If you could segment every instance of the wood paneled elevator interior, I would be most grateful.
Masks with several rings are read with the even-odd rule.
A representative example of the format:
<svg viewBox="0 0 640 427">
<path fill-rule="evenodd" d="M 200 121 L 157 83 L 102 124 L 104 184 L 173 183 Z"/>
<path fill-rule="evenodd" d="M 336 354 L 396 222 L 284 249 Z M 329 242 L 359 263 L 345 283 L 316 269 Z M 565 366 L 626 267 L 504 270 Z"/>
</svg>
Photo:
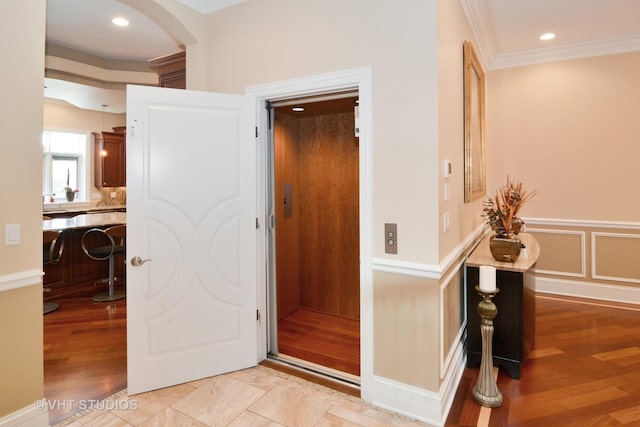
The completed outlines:
<svg viewBox="0 0 640 427">
<path fill-rule="evenodd" d="M 354 108 L 357 104 L 357 96 L 352 96 L 320 101 L 293 103 L 274 107 L 273 136 L 273 184 L 275 225 L 275 297 L 277 325 L 277 344 L 272 354 L 341 372 L 354 377 L 360 376 L 360 319 L 359 146 L 356 134 Z M 304 111 L 292 110 L 303 105 Z"/>
</svg>

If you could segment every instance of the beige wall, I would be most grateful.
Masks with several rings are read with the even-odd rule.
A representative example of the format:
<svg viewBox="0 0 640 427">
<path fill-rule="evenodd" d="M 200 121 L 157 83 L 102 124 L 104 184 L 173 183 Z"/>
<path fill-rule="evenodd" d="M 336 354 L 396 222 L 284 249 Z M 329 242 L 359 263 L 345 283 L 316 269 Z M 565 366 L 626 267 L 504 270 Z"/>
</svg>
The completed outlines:
<svg viewBox="0 0 640 427">
<path fill-rule="evenodd" d="M 452 368 L 446 364 L 460 344 L 461 330 L 465 315 L 462 302 L 463 288 L 463 278 L 460 268 L 447 272 L 446 280 L 439 281 L 435 279 L 377 272 L 374 277 L 374 328 L 375 332 L 374 355 L 375 374 L 395 381 L 439 393 L 446 370 Z"/>
<path fill-rule="evenodd" d="M 2 380 L 0 388 L 0 418 L 23 408 L 32 408 L 35 401 L 43 398 L 43 358 L 42 345 L 43 339 L 42 316 L 42 287 L 39 284 L 6 291 L 0 293 L 0 341 L 2 345 L 0 352 L 0 376 Z"/>
<path fill-rule="evenodd" d="M 438 76 L 439 106 L 438 121 L 439 139 L 438 188 L 437 197 L 439 208 L 440 259 L 444 258 L 479 227 L 483 225 L 482 210 L 482 198 L 469 203 L 464 203 L 464 146 L 463 41 L 470 41 L 477 47 L 477 41 L 473 35 L 459 1 L 439 1 L 438 6 Z M 446 211 L 450 214 L 451 226 L 447 232 L 443 231 L 443 216 Z M 451 161 L 452 171 L 450 178 L 444 178 L 444 159 Z M 444 193 L 445 183 L 449 188 L 449 200 L 445 200 Z"/>
<path fill-rule="evenodd" d="M 636 77 L 640 72 L 640 52 L 635 52 L 492 71 L 488 73 L 487 152 L 491 174 L 487 185 L 491 194 L 505 181 L 507 174 L 516 177 L 529 188 L 539 190 L 535 200 L 524 206 L 522 213 L 525 217 L 613 221 L 640 221 L 640 169 L 637 164 L 640 157 L 638 106 L 640 87 Z"/>
<path fill-rule="evenodd" d="M 375 374 L 402 383 L 434 391 L 439 391 L 439 329 L 440 319 L 439 288 L 436 280 L 418 277 L 402 276 L 385 273 L 376 273 L 374 280 L 374 327 L 376 338 L 374 342 L 374 360 Z"/>
<path fill-rule="evenodd" d="M 42 271 L 41 258 L 41 144 L 46 0 L 34 0 L 27 2 L 13 2 L 10 8 L 2 7 L 5 21 L 0 29 L 0 50 L 3 56 L 4 65 L 1 70 L 0 87 L 4 102 L 0 103 L 0 124 L 3 131 L 0 144 L 3 160 L 0 175 L 2 194 L 2 208 L 0 214 L 0 343 L 0 417 L 28 406 L 43 396 L 42 341 L 42 298 L 41 277 L 37 273 Z M 21 244 L 13 246 L 5 246 L 4 228 L 6 224 L 19 224 L 21 229 Z M 23 287 L 7 291 L 5 286 L 20 282 Z"/>
</svg>

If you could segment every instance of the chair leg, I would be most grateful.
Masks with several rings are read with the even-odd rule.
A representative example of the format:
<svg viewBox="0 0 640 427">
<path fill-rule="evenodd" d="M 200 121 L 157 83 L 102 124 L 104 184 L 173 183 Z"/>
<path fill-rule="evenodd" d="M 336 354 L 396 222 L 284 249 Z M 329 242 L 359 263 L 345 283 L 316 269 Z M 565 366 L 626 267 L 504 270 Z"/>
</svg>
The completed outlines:
<svg viewBox="0 0 640 427">
<path fill-rule="evenodd" d="M 109 270 L 108 287 L 108 291 L 97 294 L 93 296 L 93 300 L 97 302 L 104 302 L 113 301 L 125 298 L 126 294 L 124 290 L 118 291 L 114 290 L 114 255 L 109 258 Z"/>
<path fill-rule="evenodd" d="M 56 303 L 46 302 L 44 303 L 43 304 L 43 314 L 47 314 L 52 312 L 58 309 L 59 308 L 59 304 Z"/>
</svg>

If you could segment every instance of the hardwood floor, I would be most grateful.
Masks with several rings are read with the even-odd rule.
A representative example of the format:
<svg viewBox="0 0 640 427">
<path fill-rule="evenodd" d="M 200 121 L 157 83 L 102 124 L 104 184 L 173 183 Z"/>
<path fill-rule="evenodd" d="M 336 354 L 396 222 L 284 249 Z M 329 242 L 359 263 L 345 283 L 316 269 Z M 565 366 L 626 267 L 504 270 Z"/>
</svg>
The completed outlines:
<svg viewBox="0 0 640 427">
<path fill-rule="evenodd" d="M 538 295 L 537 299 L 536 334 L 532 353 L 523 364 L 521 380 L 512 380 L 504 370 L 499 369 L 497 384 L 504 398 L 503 406 L 492 410 L 480 406 L 473 401 L 471 392 L 477 381 L 478 369 L 466 369 L 447 420 L 446 426 L 563 426 L 640 426 L 640 307 L 638 306 Z"/>
<path fill-rule="evenodd" d="M 536 334 L 533 351 L 524 363 L 521 380 L 512 380 L 504 370 L 499 369 L 497 382 L 504 399 L 503 406 L 495 409 L 483 408 L 472 400 L 471 391 L 476 383 L 478 369 L 466 369 L 460 384 L 446 423 L 447 426 L 563 426 L 640 426 L 640 307 L 636 305 L 611 304 L 548 296 L 537 296 Z M 107 304 L 92 302 L 89 294 L 85 297 L 59 300 L 60 310 L 44 316 L 45 399 L 49 400 L 74 401 L 77 405 L 50 409 L 52 425 L 78 411 L 77 403 L 83 399 L 102 399 L 126 388 L 126 299 Z M 337 322 L 344 337 L 330 338 L 316 327 L 326 322 L 313 312 L 303 312 L 281 323 L 283 337 L 280 351 L 300 358 L 320 356 L 313 362 L 359 374 L 359 368 L 345 360 L 359 361 L 359 329 L 356 322 Z M 319 335 L 329 341 L 322 344 L 307 344 L 301 333 L 296 330 Z M 346 345 L 346 350 L 336 350 L 339 343 Z M 343 360 L 333 363 L 334 358 Z"/>
<path fill-rule="evenodd" d="M 83 401 L 103 399 L 126 388 L 126 299 L 108 303 L 97 303 L 91 300 L 91 295 L 96 292 L 94 287 L 84 297 L 55 300 L 60 305 L 59 309 L 44 316 L 44 395 L 49 404 L 51 425 L 83 409 Z"/>
<path fill-rule="evenodd" d="M 278 322 L 278 349 L 280 353 L 353 375 L 360 376 L 360 326 L 359 321 L 303 309 L 299 309 Z"/>
</svg>

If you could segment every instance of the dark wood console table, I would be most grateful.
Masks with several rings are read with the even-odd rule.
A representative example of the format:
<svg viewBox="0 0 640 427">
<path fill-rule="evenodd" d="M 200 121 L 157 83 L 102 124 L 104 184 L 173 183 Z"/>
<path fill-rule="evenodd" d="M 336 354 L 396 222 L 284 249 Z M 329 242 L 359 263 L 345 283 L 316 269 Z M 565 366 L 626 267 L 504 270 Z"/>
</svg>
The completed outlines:
<svg viewBox="0 0 640 427">
<path fill-rule="evenodd" d="M 530 234 L 522 233 L 518 236 L 526 246 L 526 257 L 520 256 L 515 263 L 499 262 L 492 257 L 489 248 L 489 236 L 484 238 L 466 261 L 466 283 L 465 288 L 467 323 L 467 367 L 474 368 L 480 366 L 482 350 L 482 340 L 480 330 L 480 318 L 477 312 L 477 305 L 482 299 L 474 289 L 479 283 L 479 268 L 482 264 L 496 267 L 496 284 L 500 291 L 493 299 L 499 313 L 494 320 L 493 349 L 493 358 L 494 366 L 503 366 L 512 378 L 519 379 L 521 365 L 533 347 L 535 328 L 535 297 L 533 268 L 539 256 L 539 244 Z"/>
</svg>

